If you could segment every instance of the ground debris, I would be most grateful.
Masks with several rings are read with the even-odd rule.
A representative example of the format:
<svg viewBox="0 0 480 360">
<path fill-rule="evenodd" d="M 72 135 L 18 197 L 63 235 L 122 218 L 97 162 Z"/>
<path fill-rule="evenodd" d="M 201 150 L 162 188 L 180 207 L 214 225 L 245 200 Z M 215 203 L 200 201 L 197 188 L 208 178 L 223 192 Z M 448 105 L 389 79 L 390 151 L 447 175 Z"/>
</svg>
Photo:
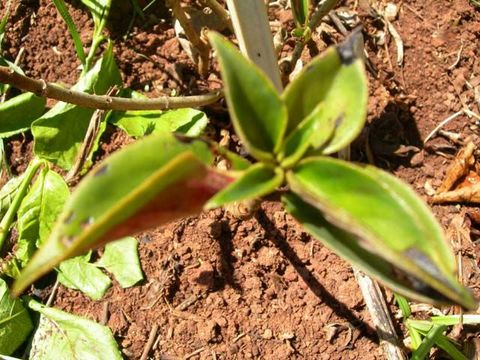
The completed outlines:
<svg viewBox="0 0 480 360">
<path fill-rule="evenodd" d="M 451 190 L 455 183 L 463 176 L 468 175 L 470 167 L 475 163 L 475 159 L 473 154 L 476 148 L 475 144 L 473 142 L 469 142 L 463 149 L 461 149 L 452 163 L 447 170 L 445 179 L 440 187 L 437 191 L 437 193 L 442 193 Z"/>
</svg>

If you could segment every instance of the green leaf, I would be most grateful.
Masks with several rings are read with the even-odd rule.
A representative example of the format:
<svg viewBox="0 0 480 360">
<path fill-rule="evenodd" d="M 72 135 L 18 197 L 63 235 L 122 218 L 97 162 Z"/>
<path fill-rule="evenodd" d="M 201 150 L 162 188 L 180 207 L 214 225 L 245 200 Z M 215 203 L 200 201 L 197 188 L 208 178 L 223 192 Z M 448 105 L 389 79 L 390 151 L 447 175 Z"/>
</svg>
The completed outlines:
<svg viewBox="0 0 480 360">
<path fill-rule="evenodd" d="M 41 314 L 39 326 L 32 341 L 29 359 L 42 360 L 58 359 L 67 360 L 92 359 L 98 359 L 121 360 L 122 356 L 111 331 L 108 327 L 100 325 L 93 321 L 66 313 L 57 309 L 48 307 L 31 299 L 28 304 L 31 309 Z"/>
<path fill-rule="evenodd" d="M 437 337 L 436 341 L 436 345 L 443 350 L 454 360 L 468 360 L 468 358 L 459 350 L 457 348 L 451 339 L 444 335 L 441 335 Z"/>
<path fill-rule="evenodd" d="M 3 41 L 5 34 L 6 28 L 10 15 L 12 0 L 7 0 L 3 8 L 4 10 L 4 16 L 1 18 L 0 23 L 0 53 L 2 53 L 3 47 Z"/>
<path fill-rule="evenodd" d="M 286 108 L 269 79 L 253 64 L 246 59 L 233 45 L 216 33 L 209 33 L 209 40 L 216 51 L 219 59 L 225 90 L 225 94 L 236 133 L 240 137 L 250 154 L 259 160 L 272 161 L 274 155 L 280 148 L 287 124 L 287 112 Z"/>
<path fill-rule="evenodd" d="M 411 346 L 413 350 L 416 350 L 421 345 L 422 341 L 422 336 L 420 332 L 414 327 L 413 327 L 408 323 L 408 319 L 405 323 L 405 325 L 407 329 L 411 339 Z"/>
<path fill-rule="evenodd" d="M 287 134 L 291 133 L 321 104 L 325 104 L 315 115 L 321 124 L 328 124 L 333 121 L 336 129 L 328 144 L 322 148 L 321 153 L 328 154 L 335 152 L 346 146 L 358 136 L 362 129 L 366 120 L 368 89 L 365 71 L 362 58 L 356 56 L 355 47 L 359 39 L 354 36 L 338 47 L 332 47 L 308 64 L 297 78 L 287 87 L 282 95 L 288 109 L 288 122 Z M 319 142 L 313 147 L 318 147 L 324 143 Z"/>
<path fill-rule="evenodd" d="M 442 334 L 447 327 L 438 325 L 434 325 L 427 335 L 426 335 L 421 344 L 416 350 L 412 352 L 411 360 L 422 360 L 426 358 L 429 354 L 431 349 L 437 340 Z"/>
<path fill-rule="evenodd" d="M 62 262 L 59 266 L 58 281 L 67 287 L 76 290 L 80 290 L 93 300 L 100 300 L 111 285 L 111 281 L 108 276 L 103 273 L 98 267 L 90 263 L 91 252 L 89 252 L 85 255 L 76 257 Z"/>
<path fill-rule="evenodd" d="M 23 200 L 19 208 L 17 215 L 18 245 L 14 256 L 19 260 L 22 267 L 27 264 L 36 248 L 40 246 L 47 238 L 50 234 L 53 226 L 65 203 L 69 195 L 69 189 L 63 178 L 54 171 L 44 168 L 40 173 L 28 193 Z"/>
<path fill-rule="evenodd" d="M 344 229 L 359 238 L 359 245 L 379 255 L 415 279 L 411 285 L 418 293 L 422 293 L 422 287 L 426 285 L 432 288 L 422 295 L 436 297 L 438 303 L 453 301 L 467 308 L 474 308 L 476 304 L 471 294 L 457 282 L 455 275 L 455 259 L 444 237 L 440 226 L 428 208 L 413 191 L 392 175 L 370 166 L 361 167 L 344 161 L 326 158 L 310 158 L 300 163 L 291 172 L 287 173 L 287 179 L 291 189 L 305 201 L 325 213 L 333 224 Z"/>
<path fill-rule="evenodd" d="M 35 140 L 34 147 L 34 153 L 41 158 L 48 160 L 65 169 L 70 169 L 76 160 L 77 154 L 84 140 L 94 110 L 78 107 L 79 106 L 59 102 L 48 112 L 32 124 L 32 132 Z M 112 85 L 121 85 L 121 79 L 120 74 L 115 62 L 111 44 L 103 56 L 89 72 L 85 76 L 80 78 L 79 82 L 74 86 L 74 90 L 90 93 L 105 94 Z"/>
<path fill-rule="evenodd" d="M 0 278 L 0 353 L 7 355 L 12 354 L 27 338 L 33 328 L 33 326 L 28 313 L 20 300 L 11 298 L 8 287 L 4 280 Z"/>
<path fill-rule="evenodd" d="M 71 36 L 74 43 L 75 48 L 77 56 L 84 66 L 86 62 L 86 56 L 84 51 L 82 42 L 78 31 L 75 24 L 72 19 L 65 4 L 64 0 L 52 0 L 59 13 L 62 17 L 66 24 Z"/>
<path fill-rule="evenodd" d="M 205 113 L 196 109 L 184 108 L 167 111 L 139 111 L 113 112 L 108 121 L 125 131 L 129 136 L 136 137 L 140 137 L 151 134 L 156 134 L 164 132 L 176 132 L 193 137 L 200 136 L 205 129 L 208 123 L 208 119 Z"/>
<path fill-rule="evenodd" d="M 216 208 L 229 203 L 257 198 L 271 193 L 277 189 L 282 183 L 284 179 L 284 173 L 280 168 L 276 168 L 260 163 L 253 165 L 242 174 L 239 179 L 215 195 L 205 206 L 206 209 Z"/>
<path fill-rule="evenodd" d="M 309 7 L 309 0 L 290 0 L 292 12 L 293 17 L 297 28 L 302 28 L 306 25 L 308 21 Z"/>
<path fill-rule="evenodd" d="M 213 157 L 206 143 L 187 139 L 180 141 L 173 135 L 168 133 L 160 135 L 153 135 L 142 139 L 115 153 L 85 177 L 67 202 L 48 240 L 32 259 L 12 289 L 18 293 L 29 283 L 43 274 L 64 259 L 81 254 L 91 248 L 97 247 L 108 241 L 115 240 L 163 223 L 200 212 L 205 202 L 221 189 L 231 182 L 230 178 L 216 172 L 207 166 L 213 162 Z"/>
<path fill-rule="evenodd" d="M 394 297 L 396 302 L 402 313 L 402 316 L 404 321 L 408 318 L 409 318 L 411 314 L 411 309 L 408 300 L 404 297 L 398 294 L 394 294 Z"/>
<path fill-rule="evenodd" d="M 468 325 L 480 325 L 480 315 L 476 314 L 464 314 L 462 315 L 452 315 L 438 316 L 434 316 L 430 319 L 433 323 L 441 325 L 451 326 L 459 324 Z"/>
<path fill-rule="evenodd" d="M 287 138 L 279 155 L 279 160 L 284 168 L 292 167 L 295 163 L 299 161 L 311 146 L 318 147 L 329 141 L 333 134 L 335 129 L 335 123 L 332 118 L 319 116 L 323 110 L 324 107 L 324 103 L 320 103 L 299 125 Z"/>
<path fill-rule="evenodd" d="M 39 97 L 32 93 L 23 93 L 1 104 L 0 105 L 0 138 L 5 138 L 29 130 L 32 122 L 42 115 L 45 109 L 45 105 L 46 103 L 45 98 Z"/>
<path fill-rule="evenodd" d="M 406 273 L 395 268 L 395 266 L 377 254 L 361 246 L 358 238 L 349 232 L 333 225 L 326 219 L 326 215 L 316 208 L 304 201 L 296 195 L 291 193 L 283 196 L 282 200 L 285 204 L 287 211 L 300 222 L 306 230 L 330 249 L 366 273 L 380 281 L 395 291 L 409 297 L 424 302 L 430 303 L 439 301 L 425 290 L 430 289 L 416 279 L 410 275 L 410 279 L 415 280 L 419 286 L 422 285 L 419 291 L 412 290 Z"/>
<path fill-rule="evenodd" d="M 128 237 L 123 239 L 107 244 L 103 255 L 96 265 L 104 268 L 113 274 L 122 288 L 127 288 L 132 286 L 144 279 L 140 263 L 138 251 L 138 241 L 132 237 Z"/>
<path fill-rule="evenodd" d="M 94 33 L 94 37 L 98 37 L 101 33 L 106 24 L 107 19 L 110 11 L 111 5 L 112 0 L 81 0 L 84 5 L 86 5 L 92 14 L 94 21 L 95 30 Z"/>
<path fill-rule="evenodd" d="M 24 177 L 24 173 L 16 177 L 11 178 L 0 190 L 0 218 L 4 215 L 10 206 L 22 182 Z"/>
</svg>

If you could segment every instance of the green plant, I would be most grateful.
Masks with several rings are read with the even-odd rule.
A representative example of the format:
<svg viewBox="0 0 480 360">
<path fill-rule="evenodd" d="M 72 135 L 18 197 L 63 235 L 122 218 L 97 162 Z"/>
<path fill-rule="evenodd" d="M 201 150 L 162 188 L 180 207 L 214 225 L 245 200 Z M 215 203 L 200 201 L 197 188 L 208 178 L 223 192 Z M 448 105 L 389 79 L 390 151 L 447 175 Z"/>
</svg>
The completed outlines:
<svg viewBox="0 0 480 360">
<path fill-rule="evenodd" d="M 465 356 L 458 348 L 458 344 L 444 334 L 448 327 L 461 324 L 464 325 L 476 325 L 480 324 L 480 316 L 476 314 L 448 315 L 433 316 L 428 320 L 416 320 L 411 315 L 411 309 L 407 300 L 403 297 L 399 295 L 395 295 L 397 303 L 402 313 L 403 321 L 409 335 L 412 352 L 411 360 L 424 360 L 428 355 L 433 347 L 437 347 L 443 350 L 454 360 L 467 360 Z"/>
<path fill-rule="evenodd" d="M 330 48 L 320 57 L 312 61 L 280 96 L 265 75 L 244 57 L 229 43 L 217 34 L 209 34 L 210 41 L 219 58 L 230 112 L 236 132 L 251 155 L 257 160 L 253 165 L 210 142 L 165 133 L 159 136 L 150 136 L 113 155 L 85 177 L 65 206 L 49 238 L 34 257 L 14 284 L 13 291 L 18 294 L 30 283 L 66 258 L 81 254 L 89 249 L 148 227 L 201 211 L 237 202 L 252 200 L 279 190 L 286 208 L 310 233 L 356 266 L 398 292 L 412 298 L 433 303 L 457 303 L 467 308 L 474 308 L 476 304 L 471 294 L 456 281 L 454 258 L 446 243 L 439 225 L 427 207 L 410 188 L 391 175 L 373 167 L 349 163 L 329 156 L 350 144 L 362 130 L 366 118 L 367 86 L 362 59 L 356 50 L 359 39 L 357 32 L 339 46 Z M 230 164 L 230 171 L 222 171 L 213 167 L 215 155 L 226 157 Z"/>
</svg>

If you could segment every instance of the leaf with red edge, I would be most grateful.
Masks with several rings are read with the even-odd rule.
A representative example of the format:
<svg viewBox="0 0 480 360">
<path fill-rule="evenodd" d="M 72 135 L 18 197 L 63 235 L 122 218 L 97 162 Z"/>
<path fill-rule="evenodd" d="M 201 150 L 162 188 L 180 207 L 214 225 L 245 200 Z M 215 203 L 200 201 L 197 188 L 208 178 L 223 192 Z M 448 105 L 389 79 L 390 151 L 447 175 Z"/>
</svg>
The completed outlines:
<svg viewBox="0 0 480 360">
<path fill-rule="evenodd" d="M 150 136 L 129 146 L 114 154 L 83 179 L 68 201 L 54 228 L 50 237 L 34 256 L 14 285 L 13 292 L 18 294 L 29 284 L 67 258 L 82 254 L 86 250 L 98 247 L 107 242 L 124 237 L 179 218 L 199 213 L 205 204 L 212 196 L 231 182 L 231 178 L 218 172 L 209 166 L 213 161 L 213 157 L 207 144 L 201 141 L 181 141 L 171 134 L 164 134 L 160 136 Z"/>
</svg>

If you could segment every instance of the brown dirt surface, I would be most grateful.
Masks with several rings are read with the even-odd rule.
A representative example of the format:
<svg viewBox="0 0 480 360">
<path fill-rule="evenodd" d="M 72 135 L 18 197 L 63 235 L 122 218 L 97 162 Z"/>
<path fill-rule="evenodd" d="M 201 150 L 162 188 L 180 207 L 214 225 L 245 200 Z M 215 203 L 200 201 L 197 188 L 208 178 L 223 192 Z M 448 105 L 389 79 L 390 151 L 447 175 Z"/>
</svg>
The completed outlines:
<svg viewBox="0 0 480 360">
<path fill-rule="evenodd" d="M 116 282 L 101 301 L 91 301 L 79 292 L 60 287 L 54 302 L 55 307 L 99 321 L 105 317 L 127 359 L 139 359 L 153 326 L 159 327 L 150 359 L 381 359 L 382 355 L 374 328 L 350 266 L 305 233 L 299 225 L 282 210 L 279 202 L 272 198 L 264 203 L 256 217 L 240 221 L 219 209 L 137 235 L 145 281 L 129 289 L 122 289 Z M 366 0 L 360 0 L 355 11 L 364 27 L 368 56 L 379 75 L 370 75 L 369 125 L 353 146 L 355 160 L 374 163 L 393 172 L 411 184 L 426 200 L 428 187 L 438 188 L 459 145 L 437 135 L 424 146 L 423 140 L 439 122 L 466 106 L 478 113 L 480 104 L 474 90 L 480 83 L 479 47 L 480 12 L 466 0 L 437 1 L 433 0 L 393 1 L 400 9 L 397 17 L 391 21 L 406 47 L 402 67 L 396 64 L 397 49 L 393 37 L 386 35 L 386 46 L 379 41 L 384 25 L 373 13 Z M 201 93 L 220 86 L 218 73 L 213 71 L 205 80 L 198 76 L 194 65 L 182 49 L 173 31 L 171 17 L 161 1 L 148 10 L 145 21 L 137 18 L 129 29 L 132 12 L 128 1 L 115 2 L 107 31 L 115 42 L 115 54 L 126 84 L 151 96 L 169 94 L 173 91 L 180 95 Z M 52 3 L 46 0 L 15 0 L 4 48 L 12 61 L 23 47 L 25 52 L 18 65 L 30 76 L 70 85 L 76 82 L 79 72 L 79 64 L 67 29 Z M 463 254 L 464 280 L 479 296 L 478 243 L 472 242 L 457 250 Z M 9 160 L 16 172 L 22 172 L 31 156 L 31 138 L 16 137 L 6 145 Z M 321 36 L 316 33 L 301 58 L 307 61 L 327 46 L 342 39 L 331 23 L 327 23 Z M 93 24 L 90 17 L 79 1 L 68 1 L 69 8 L 85 44 L 89 44 Z M 464 137 L 477 135 L 478 119 L 461 115 L 443 128 Z M 99 159 L 132 141 L 118 130 L 108 129 L 103 138 Z M 218 138 L 219 129 L 230 127 L 224 105 L 206 108 L 213 122 L 213 136 Z M 433 209 L 443 225 L 448 229 L 454 216 L 474 208 L 436 205 Z M 271 12 L 271 19 L 290 30 L 294 28 L 291 13 L 280 9 Z M 282 56 L 289 55 L 296 42 L 288 36 L 281 50 Z M 344 9 L 352 9 L 354 1 L 344 1 Z M 50 290 L 48 286 L 39 296 L 45 298 Z"/>
</svg>

